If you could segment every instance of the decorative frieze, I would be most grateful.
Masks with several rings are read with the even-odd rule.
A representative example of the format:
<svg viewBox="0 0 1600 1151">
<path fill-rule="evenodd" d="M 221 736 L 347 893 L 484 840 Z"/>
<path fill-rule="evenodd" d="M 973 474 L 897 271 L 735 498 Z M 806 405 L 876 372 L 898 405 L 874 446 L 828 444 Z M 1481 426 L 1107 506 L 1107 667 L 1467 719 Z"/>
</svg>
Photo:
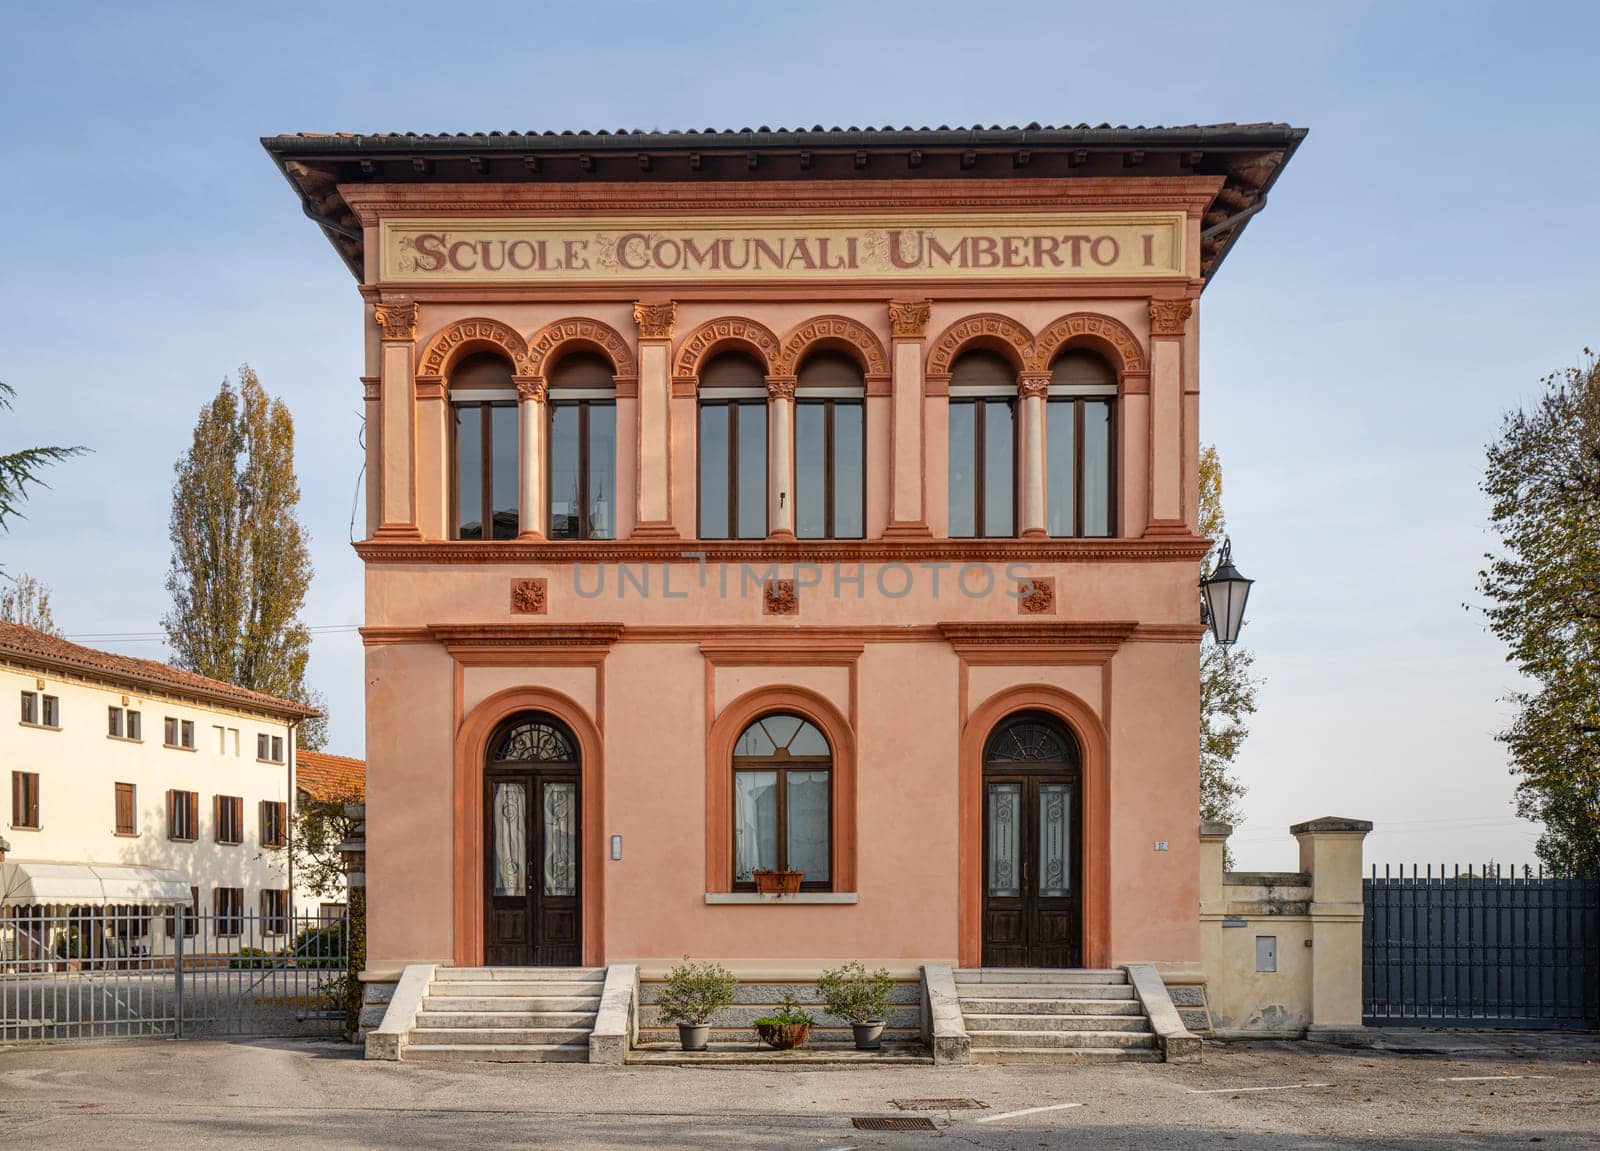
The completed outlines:
<svg viewBox="0 0 1600 1151">
<path fill-rule="evenodd" d="M 508 357 L 520 374 L 535 374 L 528 370 L 526 342 L 514 329 L 497 320 L 480 318 L 463 320 L 451 325 L 433 337 L 422 354 L 418 375 L 443 377 L 445 367 L 456 350 L 467 344 L 495 347 Z"/>
<path fill-rule="evenodd" d="M 510 606 L 512 614 L 533 614 L 542 615 L 547 613 L 547 580 L 543 578 L 532 578 L 528 579 L 512 579 L 510 586 Z"/>
<path fill-rule="evenodd" d="M 1017 359 L 1027 362 L 1032 352 L 1035 341 L 1028 329 L 1010 317 L 994 313 L 986 313 L 966 317 L 947 328 L 939 337 L 930 355 L 927 370 L 930 375 L 949 376 L 954 357 L 970 344 L 978 343 L 992 345 L 1000 342 L 1013 348 Z"/>
<path fill-rule="evenodd" d="M 548 323 L 527 341 L 527 375 L 542 376 L 558 349 L 569 343 L 598 349 L 611 361 L 616 377 L 634 378 L 638 374 L 632 351 L 627 342 L 616 330 L 601 321 L 585 317 L 568 317 Z"/>
<path fill-rule="evenodd" d="M 723 345 L 740 345 L 753 352 L 770 370 L 779 354 L 781 345 L 777 337 L 769 328 L 757 321 L 740 317 L 722 317 L 702 324 L 684 340 L 679 349 L 674 370 L 675 378 L 697 377 L 700 366 L 707 354 Z"/>
<path fill-rule="evenodd" d="M 1025 615 L 1052 615 L 1055 611 L 1055 577 L 1031 577 L 1018 585 L 1018 613 Z"/>
<path fill-rule="evenodd" d="M 854 349 L 868 376 L 887 377 L 889 372 L 887 355 L 878 337 L 863 324 L 846 316 L 828 315 L 805 321 L 793 330 L 784 341 L 774 371 L 784 375 L 794 375 L 801 359 L 810 348 L 818 344 L 845 344 Z"/>
</svg>

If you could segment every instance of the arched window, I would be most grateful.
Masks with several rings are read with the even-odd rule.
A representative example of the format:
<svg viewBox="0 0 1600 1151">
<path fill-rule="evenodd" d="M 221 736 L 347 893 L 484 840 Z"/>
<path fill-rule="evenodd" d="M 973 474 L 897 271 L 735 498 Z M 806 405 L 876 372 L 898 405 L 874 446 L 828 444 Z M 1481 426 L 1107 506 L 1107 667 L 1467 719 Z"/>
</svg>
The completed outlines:
<svg viewBox="0 0 1600 1151">
<path fill-rule="evenodd" d="M 864 446 L 864 377 L 860 366 L 849 355 L 824 350 L 807 357 L 797 375 L 795 420 L 795 532 L 799 538 L 863 538 L 864 532 L 865 453 Z"/>
<path fill-rule="evenodd" d="M 1047 404 L 1046 491 L 1047 532 L 1052 536 L 1104 537 L 1114 535 L 1114 408 L 1117 385 L 1115 370 L 1100 355 L 1084 349 L 1068 349 L 1058 356 L 1052 365 Z"/>
<path fill-rule="evenodd" d="M 1002 537 L 1014 535 L 1017 479 L 1015 463 L 1017 384 L 1015 369 L 1004 357 L 992 352 L 977 350 L 964 353 L 952 365 L 949 389 L 948 458 L 948 498 L 949 536 L 956 537 Z"/>
<path fill-rule="evenodd" d="M 451 524 L 452 538 L 466 540 L 515 539 L 519 530 L 519 436 L 517 398 L 511 363 L 495 352 L 479 352 L 461 358 L 449 375 L 449 397 L 453 424 Z"/>
<path fill-rule="evenodd" d="M 614 537 L 616 442 L 615 384 L 611 364 L 599 355 L 575 353 L 562 358 L 548 377 L 550 514 L 548 534 L 550 539 L 609 539 Z"/>
<path fill-rule="evenodd" d="M 699 536 L 706 539 L 765 538 L 768 519 L 767 392 L 763 365 L 748 355 L 730 352 L 715 356 L 700 373 L 699 396 L 698 476 Z"/>
<path fill-rule="evenodd" d="M 578 762 L 575 742 L 563 728 L 548 720 L 530 718 L 517 721 L 501 730 L 491 742 L 489 758 L 491 763 L 542 763 L 573 764 Z"/>
<path fill-rule="evenodd" d="M 803 872 L 802 889 L 829 890 L 832 883 L 832 755 L 827 740 L 816 726 L 798 715 L 769 713 L 748 726 L 737 739 L 733 750 L 734 880 L 735 888 L 753 889 L 755 869 L 796 870 Z"/>
</svg>

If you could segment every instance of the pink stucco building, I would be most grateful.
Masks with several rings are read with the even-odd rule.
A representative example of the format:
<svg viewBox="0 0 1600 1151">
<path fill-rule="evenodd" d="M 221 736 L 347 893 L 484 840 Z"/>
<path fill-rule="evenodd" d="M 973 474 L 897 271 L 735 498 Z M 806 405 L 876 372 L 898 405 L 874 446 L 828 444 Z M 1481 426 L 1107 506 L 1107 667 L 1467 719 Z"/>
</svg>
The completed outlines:
<svg viewBox="0 0 1600 1151">
<path fill-rule="evenodd" d="M 981 966 L 1097 967 L 1150 961 L 1177 978 L 1201 965 L 1197 820 L 1199 565 L 1209 546 L 1196 526 L 1201 294 L 1304 133 L 1282 125 L 1210 127 L 271 137 L 265 145 L 358 281 L 366 339 L 366 622 L 369 966 L 578 964 L 700 956 L 795 965 L 859 958 Z"/>
</svg>

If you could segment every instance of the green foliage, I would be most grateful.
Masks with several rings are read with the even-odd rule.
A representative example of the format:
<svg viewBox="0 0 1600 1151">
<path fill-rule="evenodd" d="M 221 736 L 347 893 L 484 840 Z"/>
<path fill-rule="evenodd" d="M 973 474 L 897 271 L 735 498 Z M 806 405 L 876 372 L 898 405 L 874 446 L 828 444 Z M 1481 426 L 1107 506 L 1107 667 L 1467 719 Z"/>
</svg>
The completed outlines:
<svg viewBox="0 0 1600 1151">
<path fill-rule="evenodd" d="M 359 977 L 365 968 L 367 954 L 366 929 L 366 908 L 365 887 L 351 887 L 347 895 L 348 947 L 346 967 L 343 987 L 346 1033 L 353 1041 L 358 1034 L 363 992 Z"/>
<path fill-rule="evenodd" d="M 310 638 L 299 616 L 312 573 L 307 538 L 296 514 L 300 493 L 294 470 L 294 422 L 285 404 L 269 397 L 249 365 L 241 367 L 238 391 L 226 377 L 217 395 L 201 409 L 190 448 L 176 463 L 169 531 L 173 552 L 166 582 L 173 608 L 162 620 L 177 666 L 247 688 L 316 706 L 305 681 Z M 325 722 L 309 721 L 298 730 L 299 746 L 317 748 L 325 741 Z"/>
<path fill-rule="evenodd" d="M 1508 646 L 1508 658 L 1532 685 L 1509 696 L 1518 714 L 1499 738 L 1507 747 L 1517 785 L 1517 814 L 1545 825 L 1535 851 L 1557 875 L 1600 874 L 1600 362 L 1585 348 L 1585 364 L 1544 378 L 1537 402 L 1506 413 L 1498 441 L 1489 447 L 1482 488 L 1491 500 L 1491 521 L 1501 543 L 1500 553 L 1488 555 L 1478 581 L 1491 631 Z"/>
<path fill-rule="evenodd" d="M 362 796 L 353 793 L 329 799 L 298 798 L 294 810 L 294 833 L 289 846 L 297 883 L 312 893 L 325 898 L 334 896 L 343 890 L 344 862 L 339 846 L 353 837 L 360 822 L 347 815 L 347 805 L 362 803 Z"/>
<path fill-rule="evenodd" d="M 825 971 L 817 984 L 818 993 L 830 1014 L 854 1024 L 885 1019 L 889 1008 L 889 997 L 894 985 L 886 968 L 868 974 L 862 962 L 852 961 L 841 967 Z"/>
<path fill-rule="evenodd" d="M 89 954 L 88 942 L 76 927 L 71 927 L 57 936 L 54 947 L 55 955 L 60 959 L 80 959 L 85 957 Z"/>
<path fill-rule="evenodd" d="M 799 1007 L 798 1002 L 791 993 L 785 993 L 780 1008 L 771 1014 L 753 1020 L 755 1027 L 768 1026 L 776 1027 L 780 1026 L 809 1025 L 813 1022 L 812 1017 Z"/>
<path fill-rule="evenodd" d="M 714 962 L 694 963 L 685 956 L 685 961 L 670 970 L 658 1000 L 660 1018 L 666 1023 L 707 1024 L 716 1013 L 732 1004 L 737 981 L 733 974 Z"/>
<path fill-rule="evenodd" d="M 0 620 L 23 625 L 53 636 L 61 636 L 62 632 L 55 622 L 51 608 L 49 588 L 41 581 L 24 572 L 13 577 L 0 572 Z"/>
<path fill-rule="evenodd" d="M 1256 710 L 1256 695 L 1260 682 L 1253 674 L 1254 654 L 1235 643 L 1231 649 L 1216 644 L 1209 631 L 1202 638 L 1200 664 L 1200 816 L 1203 821 L 1236 825 L 1243 820 L 1241 801 L 1247 790 L 1232 772 L 1232 765 L 1248 733 L 1248 719 Z M 1199 463 L 1199 528 L 1201 535 L 1220 543 L 1228 528 L 1222 503 L 1223 485 L 1220 459 L 1214 446 L 1203 446 Z M 1215 563 L 1215 548 L 1203 565 L 1203 573 L 1208 575 Z"/>
<path fill-rule="evenodd" d="M 309 968 L 328 967 L 342 967 L 345 963 L 345 928 L 342 920 L 322 927 L 308 927 L 299 932 L 288 949 L 299 967 Z"/>
<path fill-rule="evenodd" d="M 47 486 L 42 479 L 43 468 L 89 450 L 81 446 L 47 446 L 24 449 L 0 455 L 0 532 L 7 531 L 10 519 L 24 517 L 20 507 L 26 502 L 28 486 Z M 0 381 L 0 411 L 10 411 L 16 390 Z"/>
<path fill-rule="evenodd" d="M 228 967 L 233 970 L 258 969 L 271 969 L 277 964 L 272 953 L 256 947 L 241 947 L 229 958 Z"/>
</svg>

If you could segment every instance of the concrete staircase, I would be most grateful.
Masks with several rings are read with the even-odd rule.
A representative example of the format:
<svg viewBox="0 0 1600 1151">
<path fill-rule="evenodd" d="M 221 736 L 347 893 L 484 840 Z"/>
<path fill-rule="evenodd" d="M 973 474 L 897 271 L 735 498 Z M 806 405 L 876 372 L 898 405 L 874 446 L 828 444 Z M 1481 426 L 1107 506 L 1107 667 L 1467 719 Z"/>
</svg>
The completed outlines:
<svg viewBox="0 0 1600 1151">
<path fill-rule="evenodd" d="M 590 1034 L 594 1029 L 606 976 L 605 968 L 439 968 L 429 985 L 404 1049 L 406 1062 L 588 1062 Z"/>
<path fill-rule="evenodd" d="M 1162 1062 L 1162 1047 L 1126 973 L 1120 970 L 981 969 L 956 969 L 954 979 L 974 1062 L 1000 1063 Z"/>
</svg>

